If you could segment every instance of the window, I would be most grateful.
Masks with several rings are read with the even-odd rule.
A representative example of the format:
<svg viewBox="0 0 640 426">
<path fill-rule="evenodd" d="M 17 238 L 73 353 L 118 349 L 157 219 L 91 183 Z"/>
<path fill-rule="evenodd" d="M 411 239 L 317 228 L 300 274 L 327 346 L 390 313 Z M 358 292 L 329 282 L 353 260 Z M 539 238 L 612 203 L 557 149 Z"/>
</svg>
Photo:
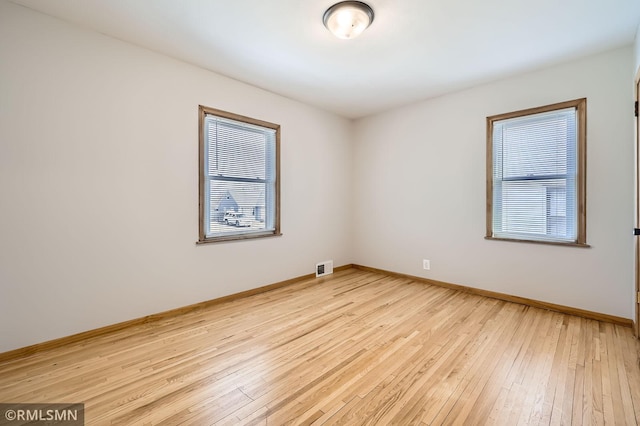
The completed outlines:
<svg viewBox="0 0 640 426">
<path fill-rule="evenodd" d="M 587 246 L 586 241 L 586 98 L 494 116 L 487 117 L 487 238 Z"/>
<path fill-rule="evenodd" d="M 278 125 L 201 106 L 199 110 L 199 154 L 200 158 L 199 199 L 199 243 L 204 243 L 280 235 L 279 202 L 279 156 L 280 126 Z"/>
</svg>

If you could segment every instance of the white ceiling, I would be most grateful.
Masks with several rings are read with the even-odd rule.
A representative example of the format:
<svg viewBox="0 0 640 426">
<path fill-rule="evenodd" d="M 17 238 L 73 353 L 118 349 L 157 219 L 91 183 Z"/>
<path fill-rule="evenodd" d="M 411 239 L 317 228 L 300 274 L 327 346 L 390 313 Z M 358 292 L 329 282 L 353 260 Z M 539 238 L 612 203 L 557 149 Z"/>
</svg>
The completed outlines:
<svg viewBox="0 0 640 426">
<path fill-rule="evenodd" d="M 474 85 L 632 43 L 640 20 L 640 0 L 367 0 L 375 12 L 374 23 L 358 39 L 338 40 L 323 27 L 322 18 L 324 11 L 338 0 L 11 0 L 16 3 L 199 66 L 270 91 L 352 118 L 357 118 Z"/>
</svg>

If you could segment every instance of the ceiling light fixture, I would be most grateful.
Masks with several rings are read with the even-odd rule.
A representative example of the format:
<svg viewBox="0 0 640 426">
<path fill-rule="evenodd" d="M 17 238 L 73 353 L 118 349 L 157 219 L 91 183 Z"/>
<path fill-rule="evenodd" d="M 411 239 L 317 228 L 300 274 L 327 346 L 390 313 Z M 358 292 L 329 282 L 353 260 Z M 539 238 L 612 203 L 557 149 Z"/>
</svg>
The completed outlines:
<svg viewBox="0 0 640 426">
<path fill-rule="evenodd" d="M 360 1 L 344 1 L 335 4 L 328 9 L 323 16 L 323 22 L 326 28 L 330 31 L 337 37 L 343 39 L 355 38 L 360 34 L 373 22 L 374 16 L 374 12 L 370 6 Z"/>
</svg>

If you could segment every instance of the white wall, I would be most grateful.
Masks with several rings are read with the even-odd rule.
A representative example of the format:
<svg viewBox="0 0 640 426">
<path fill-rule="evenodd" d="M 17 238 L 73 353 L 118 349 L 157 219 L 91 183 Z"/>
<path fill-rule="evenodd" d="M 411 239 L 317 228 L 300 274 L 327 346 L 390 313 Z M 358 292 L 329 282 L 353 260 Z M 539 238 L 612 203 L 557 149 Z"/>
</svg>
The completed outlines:
<svg viewBox="0 0 640 426">
<path fill-rule="evenodd" d="M 639 23 L 636 33 L 634 44 L 634 61 L 633 74 L 635 77 L 633 81 L 633 90 L 636 102 L 639 98 L 639 94 L 637 92 L 637 79 L 640 78 L 640 25 Z M 637 311 L 639 304 L 635 303 L 636 293 L 636 286 L 634 280 L 634 284 L 632 287 L 632 309 L 634 322 L 639 317 Z M 636 143 L 634 144 L 634 159 L 638 159 Z M 634 217 L 637 217 L 637 204 L 634 205 Z M 635 129 L 635 136 L 638 137 L 636 133 L 640 131 L 636 124 Z M 634 185 L 634 194 L 638 194 L 638 188 Z M 636 163 L 635 169 L 636 177 L 638 172 L 638 166 Z M 635 181 L 637 185 L 637 177 Z M 634 226 L 638 226 L 637 222 Z M 637 203 L 637 201 L 633 202 Z"/>
<path fill-rule="evenodd" d="M 635 61 L 634 72 L 638 71 L 640 68 L 640 23 L 639 25 L 636 32 L 636 33 L 634 45 L 634 53 L 635 53 L 634 57 Z"/>
<path fill-rule="evenodd" d="M 628 47 L 541 71 L 507 79 L 409 106 L 357 121 L 355 131 L 355 245 L 354 262 L 383 269 L 630 318 L 632 314 L 631 294 L 633 265 L 633 119 L 630 108 L 633 96 L 630 87 L 633 51 Z M 583 97 L 588 99 L 587 237 L 590 249 L 485 240 L 485 137 L 487 116 Z M 431 271 L 422 270 L 422 258 L 431 259 Z"/>
<path fill-rule="evenodd" d="M 344 221 L 351 210 L 351 124 L 347 120 L 172 59 L 77 27 L 0 0 L 0 352 L 261 286 L 313 272 L 316 261 L 334 259 L 336 266 L 351 263 L 352 242 L 349 224 Z M 282 237 L 196 247 L 198 232 L 198 104 L 281 124 L 282 132 Z"/>
</svg>

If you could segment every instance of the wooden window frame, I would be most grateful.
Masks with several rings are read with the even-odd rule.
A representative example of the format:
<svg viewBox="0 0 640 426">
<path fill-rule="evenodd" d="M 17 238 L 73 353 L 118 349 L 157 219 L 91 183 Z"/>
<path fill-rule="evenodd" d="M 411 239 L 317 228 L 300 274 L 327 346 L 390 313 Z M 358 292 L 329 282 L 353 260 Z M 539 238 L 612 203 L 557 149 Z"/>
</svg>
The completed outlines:
<svg viewBox="0 0 640 426">
<path fill-rule="evenodd" d="M 204 244 L 233 241 L 245 240 L 268 237 L 281 236 L 280 209 L 280 125 L 257 119 L 221 110 L 199 105 L 199 236 L 197 244 Z M 237 234 L 227 235 L 207 236 L 204 222 L 207 215 L 207 200 L 205 192 L 206 166 L 206 148 L 205 121 L 206 115 L 212 115 L 240 122 L 275 130 L 275 170 L 274 229 Z"/>
<path fill-rule="evenodd" d="M 492 240 L 533 243 L 581 247 L 591 247 L 587 244 L 586 215 L 586 204 L 587 200 L 586 187 L 586 171 L 587 151 L 586 142 L 587 120 L 587 101 L 585 97 L 573 100 L 537 107 L 487 117 L 486 136 L 486 230 L 485 239 Z M 493 237 L 493 128 L 494 122 L 519 117 L 564 109 L 575 108 L 577 125 L 577 150 L 576 154 L 577 168 L 576 187 L 577 207 L 576 216 L 577 233 L 576 240 L 572 242 L 552 241 L 545 241 L 529 239 L 521 239 L 498 237 Z"/>
</svg>

